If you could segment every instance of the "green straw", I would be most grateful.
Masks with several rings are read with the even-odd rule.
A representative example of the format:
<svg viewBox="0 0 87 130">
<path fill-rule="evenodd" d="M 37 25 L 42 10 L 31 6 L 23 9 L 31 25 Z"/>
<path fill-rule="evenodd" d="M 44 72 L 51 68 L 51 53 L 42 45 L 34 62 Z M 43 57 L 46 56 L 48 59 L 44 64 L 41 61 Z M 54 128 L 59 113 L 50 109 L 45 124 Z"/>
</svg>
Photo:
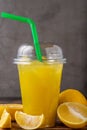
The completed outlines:
<svg viewBox="0 0 87 130">
<path fill-rule="evenodd" d="M 30 26 L 33 38 L 34 44 L 35 49 L 37 58 L 39 61 L 42 61 L 42 55 L 40 47 L 40 44 L 38 39 L 38 35 L 35 23 L 32 19 L 25 17 L 18 16 L 11 14 L 3 12 L 1 14 L 2 19 L 3 18 L 7 18 L 12 20 L 16 20 L 21 22 L 29 24 Z"/>
</svg>

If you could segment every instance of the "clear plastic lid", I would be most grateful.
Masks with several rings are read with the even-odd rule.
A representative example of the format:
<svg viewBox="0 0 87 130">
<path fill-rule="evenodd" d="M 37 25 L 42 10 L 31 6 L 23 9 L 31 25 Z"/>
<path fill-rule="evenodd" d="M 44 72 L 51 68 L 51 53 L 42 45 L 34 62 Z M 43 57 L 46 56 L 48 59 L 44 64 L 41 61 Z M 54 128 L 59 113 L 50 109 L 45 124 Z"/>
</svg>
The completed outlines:
<svg viewBox="0 0 87 130">
<path fill-rule="evenodd" d="M 47 46 L 46 44 L 46 47 L 44 46 L 43 45 L 41 49 L 43 57 L 43 62 L 45 60 L 46 62 L 46 60 L 50 62 L 54 62 L 55 61 L 63 63 L 66 63 L 66 59 L 64 58 L 63 57 L 63 53 L 61 48 L 57 45 L 51 45 Z M 23 45 L 19 47 L 17 55 L 17 58 L 14 59 L 14 64 L 28 64 L 34 60 L 36 60 L 37 59 L 35 53 L 34 47 L 29 45 Z"/>
</svg>

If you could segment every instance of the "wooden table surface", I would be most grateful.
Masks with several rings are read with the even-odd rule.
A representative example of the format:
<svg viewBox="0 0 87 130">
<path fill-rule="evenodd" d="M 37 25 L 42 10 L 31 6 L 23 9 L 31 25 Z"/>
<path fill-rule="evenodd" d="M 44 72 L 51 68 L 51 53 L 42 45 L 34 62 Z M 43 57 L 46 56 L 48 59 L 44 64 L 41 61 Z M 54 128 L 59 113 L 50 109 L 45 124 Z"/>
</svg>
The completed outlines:
<svg viewBox="0 0 87 130">
<path fill-rule="evenodd" d="M 40 128 L 37 130 L 87 130 L 87 127 L 82 128 L 78 129 L 74 129 L 66 127 L 64 124 L 58 121 L 56 121 L 56 123 L 55 127 L 51 128 Z M 7 103 L 21 103 L 21 99 L 16 99 L 18 98 L 14 99 L 16 98 L 4 98 L 0 99 L 0 101 L 1 104 L 4 103 L 2 104 Z M 16 122 L 12 122 L 12 128 L 6 129 L 4 129 L 0 128 L 0 130 L 24 130 L 18 126 Z"/>
</svg>

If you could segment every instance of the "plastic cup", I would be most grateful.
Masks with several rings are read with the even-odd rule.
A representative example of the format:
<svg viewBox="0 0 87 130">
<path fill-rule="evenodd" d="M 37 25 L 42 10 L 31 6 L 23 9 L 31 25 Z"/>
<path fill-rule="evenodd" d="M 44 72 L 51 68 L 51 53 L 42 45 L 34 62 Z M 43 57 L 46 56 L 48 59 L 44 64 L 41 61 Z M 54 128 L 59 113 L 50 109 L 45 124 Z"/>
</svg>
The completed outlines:
<svg viewBox="0 0 87 130">
<path fill-rule="evenodd" d="M 59 57 L 55 59 L 47 58 L 47 56 L 43 57 L 43 62 L 38 61 L 35 56 L 33 48 L 30 46 L 21 46 L 18 51 L 18 56 L 15 60 L 14 58 L 14 63 L 16 63 L 18 67 L 19 78 L 20 84 L 21 93 L 22 97 L 22 101 L 24 110 L 24 112 L 29 114 L 32 115 L 39 115 L 44 114 L 45 118 L 44 122 L 42 126 L 43 127 L 52 127 L 55 125 L 57 106 L 58 108 L 58 104 L 60 89 L 62 75 L 63 65 L 65 61 L 63 57 L 62 57 L 59 52 Z"/>
</svg>

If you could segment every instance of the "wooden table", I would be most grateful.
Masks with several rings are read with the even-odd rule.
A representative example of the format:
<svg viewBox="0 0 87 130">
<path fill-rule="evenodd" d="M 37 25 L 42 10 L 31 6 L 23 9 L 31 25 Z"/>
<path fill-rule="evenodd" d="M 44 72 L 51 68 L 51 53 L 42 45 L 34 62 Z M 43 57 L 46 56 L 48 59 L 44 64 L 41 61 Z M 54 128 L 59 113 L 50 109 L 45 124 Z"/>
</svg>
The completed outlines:
<svg viewBox="0 0 87 130">
<path fill-rule="evenodd" d="M 79 129 L 74 129 L 66 127 L 64 124 L 58 121 L 56 121 L 56 123 L 55 127 L 51 128 L 40 128 L 37 130 L 87 130 L 87 127 L 86 127 Z M 2 98 L 1 100 L 0 98 L 0 103 L 4 103 L 2 104 L 7 103 L 21 103 L 21 99 L 15 98 Z M 18 126 L 16 122 L 12 122 L 12 128 L 6 129 L 4 129 L 0 128 L 0 130 L 24 130 Z"/>
</svg>

